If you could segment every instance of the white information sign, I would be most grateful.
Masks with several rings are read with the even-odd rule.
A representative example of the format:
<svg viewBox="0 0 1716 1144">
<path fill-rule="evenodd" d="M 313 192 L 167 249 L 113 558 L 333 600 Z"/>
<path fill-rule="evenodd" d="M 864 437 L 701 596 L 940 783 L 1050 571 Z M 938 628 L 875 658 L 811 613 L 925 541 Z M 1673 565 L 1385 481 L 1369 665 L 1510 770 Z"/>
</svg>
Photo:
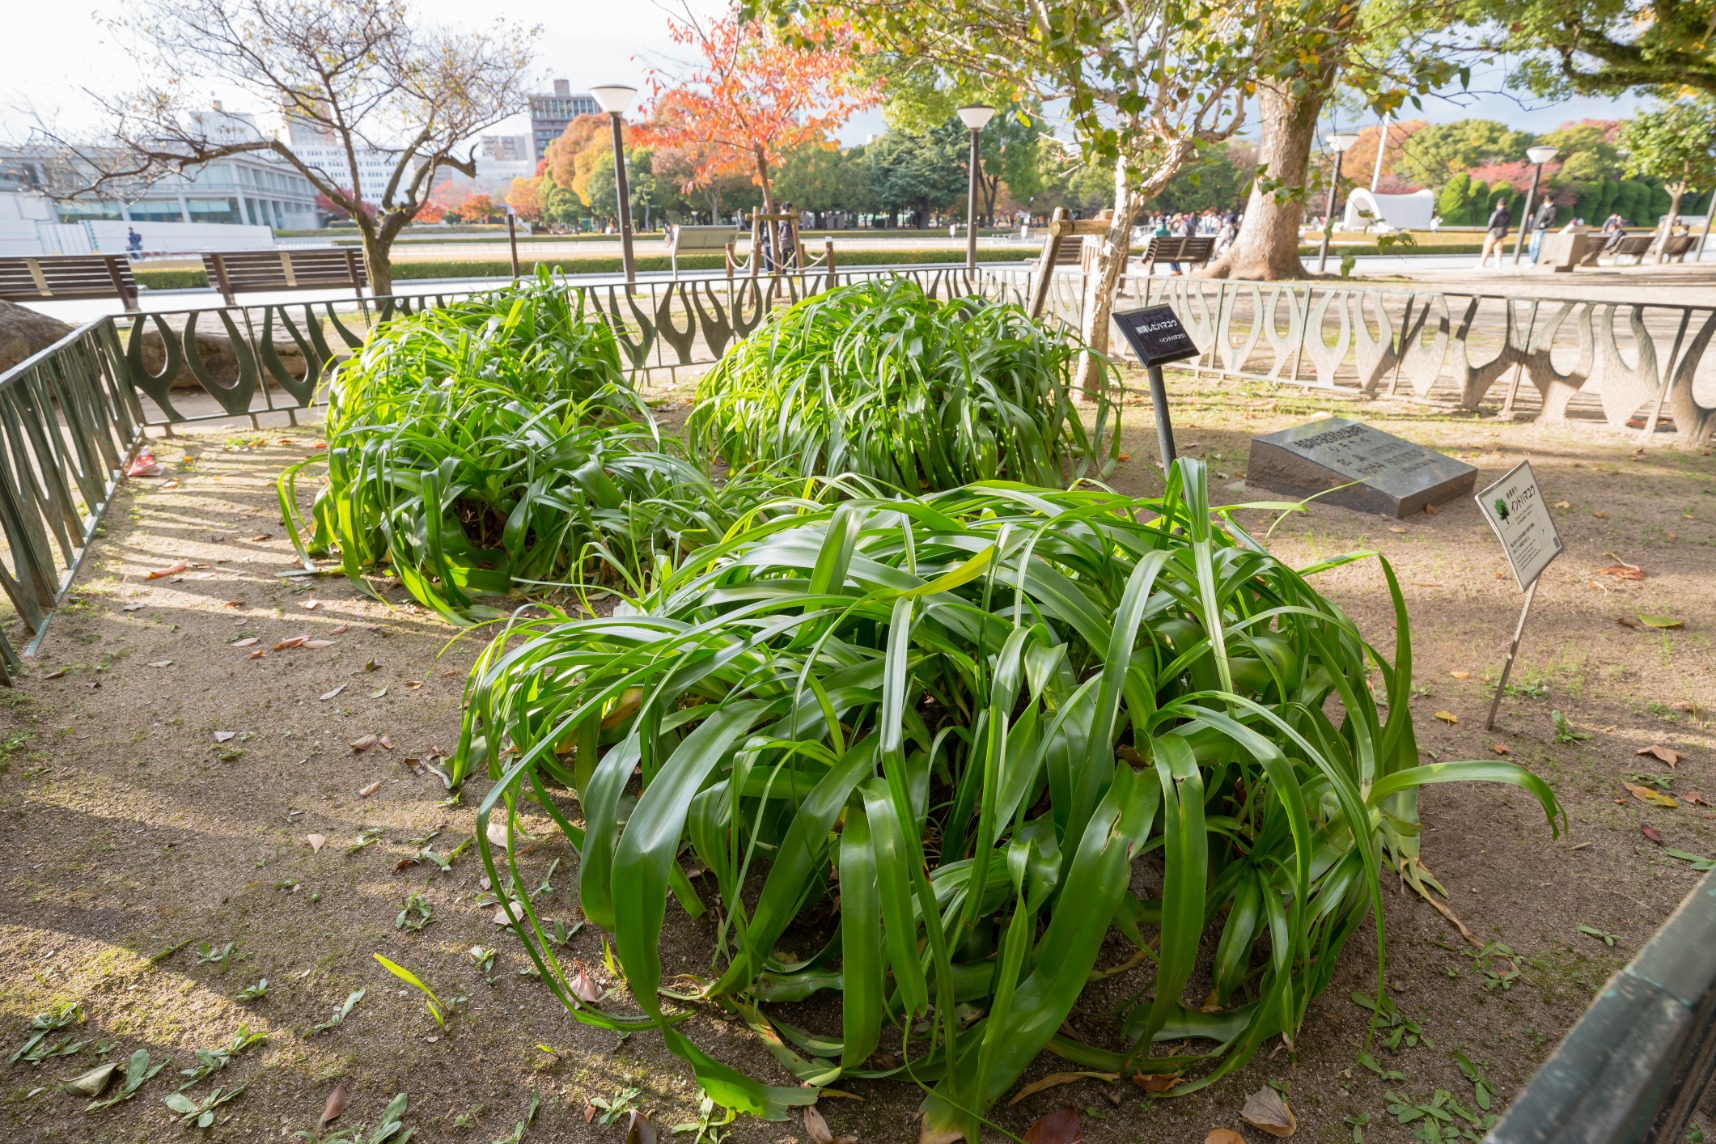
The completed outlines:
<svg viewBox="0 0 1716 1144">
<path fill-rule="evenodd" d="M 1527 590 L 1564 548 L 1528 461 L 1521 463 L 1476 496 L 1480 510 L 1502 543 L 1519 587 Z"/>
</svg>

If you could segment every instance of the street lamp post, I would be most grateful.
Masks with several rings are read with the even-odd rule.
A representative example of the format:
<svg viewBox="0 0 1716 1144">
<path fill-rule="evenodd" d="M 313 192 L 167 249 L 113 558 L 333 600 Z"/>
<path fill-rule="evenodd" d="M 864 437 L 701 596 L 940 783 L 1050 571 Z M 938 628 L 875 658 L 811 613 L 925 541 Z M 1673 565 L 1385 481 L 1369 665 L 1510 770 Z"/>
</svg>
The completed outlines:
<svg viewBox="0 0 1716 1144">
<path fill-rule="evenodd" d="M 1324 141 L 1333 156 L 1327 215 L 1318 258 L 1318 273 L 1325 272 L 1338 201 L 1338 186 L 1340 174 L 1341 155 L 1358 142 L 1358 135 L 1337 132 L 1326 137 Z"/>
<path fill-rule="evenodd" d="M 980 133 L 995 113 L 995 108 L 985 105 L 968 105 L 957 108 L 957 113 L 970 132 L 968 208 L 967 257 L 966 262 L 968 274 L 976 271 L 977 231 L 977 206 L 980 162 L 979 149 Z"/>
<path fill-rule="evenodd" d="M 1526 231 L 1531 225 L 1531 213 L 1540 178 L 1543 165 L 1557 156 L 1558 148 L 1541 145 L 1527 148 L 1526 154 L 1529 161 L 1534 164 L 1533 173 L 1523 208 L 1513 256 L 1513 265 L 1518 266 L 1520 262 L 1522 249 L 1526 240 Z"/>
<path fill-rule="evenodd" d="M 629 196 L 623 147 L 622 116 L 637 93 L 637 88 L 624 85 L 605 85 L 591 88 L 590 93 L 602 109 L 611 116 L 615 174 L 622 243 L 622 257 L 625 277 L 628 289 L 635 284 L 636 275 L 633 248 Z"/>
</svg>

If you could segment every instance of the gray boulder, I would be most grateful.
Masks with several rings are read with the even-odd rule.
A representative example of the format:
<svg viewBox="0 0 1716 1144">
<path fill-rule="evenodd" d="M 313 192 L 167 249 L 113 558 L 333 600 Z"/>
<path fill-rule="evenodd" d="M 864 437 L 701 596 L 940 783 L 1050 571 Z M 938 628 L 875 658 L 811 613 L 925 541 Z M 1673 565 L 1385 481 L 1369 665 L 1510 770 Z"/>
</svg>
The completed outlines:
<svg viewBox="0 0 1716 1144">
<path fill-rule="evenodd" d="M 75 327 L 24 306 L 0 300 L 0 373 L 7 370 L 73 332 Z"/>
</svg>

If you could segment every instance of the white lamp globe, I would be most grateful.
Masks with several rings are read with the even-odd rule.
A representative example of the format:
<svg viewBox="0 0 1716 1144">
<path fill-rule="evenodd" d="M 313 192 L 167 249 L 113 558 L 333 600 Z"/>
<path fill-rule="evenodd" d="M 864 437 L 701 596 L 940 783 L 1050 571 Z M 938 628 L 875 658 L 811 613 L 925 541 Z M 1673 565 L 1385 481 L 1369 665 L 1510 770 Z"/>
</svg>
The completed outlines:
<svg viewBox="0 0 1716 1144">
<path fill-rule="evenodd" d="M 623 114 L 630 105 L 637 93 L 637 88 L 625 85 L 602 85 L 590 89 L 590 93 L 604 112 L 611 114 Z"/>
<path fill-rule="evenodd" d="M 957 109 L 957 114 L 964 124 L 972 131 L 980 131 L 990 120 L 996 112 L 995 108 L 985 105 L 966 105 Z"/>
</svg>

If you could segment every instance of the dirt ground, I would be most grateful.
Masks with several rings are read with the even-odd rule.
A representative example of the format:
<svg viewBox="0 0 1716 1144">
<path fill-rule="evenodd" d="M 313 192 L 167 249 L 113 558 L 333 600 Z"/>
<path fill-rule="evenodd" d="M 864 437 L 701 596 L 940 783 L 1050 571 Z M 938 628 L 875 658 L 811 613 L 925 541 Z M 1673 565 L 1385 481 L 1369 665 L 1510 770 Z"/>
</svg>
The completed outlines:
<svg viewBox="0 0 1716 1144">
<path fill-rule="evenodd" d="M 203 1051 L 228 1046 L 242 1027 L 268 1036 L 186 1091 L 198 1105 L 218 1086 L 245 1090 L 215 1110 L 210 1139 L 260 1140 L 313 1131 L 331 1090 L 342 1084 L 350 1105 L 332 1128 L 373 1127 L 398 1092 L 419 1141 L 620 1141 L 621 1127 L 585 1121 L 588 1101 L 633 1102 L 664 1128 L 698 1119 L 690 1076 L 651 1034 L 623 1039 L 578 1025 L 528 976 L 517 940 L 492 922 L 480 864 L 469 849 L 443 872 L 423 852 L 445 856 L 472 835 L 481 779 L 453 803 L 429 764 L 456 744 L 462 679 L 483 637 L 458 634 L 396 591 L 385 606 L 338 578 L 297 577 L 275 504 L 274 474 L 311 450 L 305 430 L 221 431 L 154 443 L 169 478 L 129 482 L 111 509 L 102 538 L 24 679 L 0 696 L 0 776 L 12 794 L 0 808 L 0 1032 L 7 1055 L 28 1042 L 32 1016 L 75 1001 L 82 1021 L 47 1036 L 44 1046 L 83 1042 L 77 1052 L 4 1069 L 0 1139 L 143 1142 L 181 1135 L 165 1102 Z M 1061 1103 L 1080 1107 L 1088 1141 L 1198 1142 L 1211 1127 L 1238 1128 L 1245 1095 L 1272 1081 L 1284 1087 L 1306 1141 L 1411 1140 L 1434 1115 L 1399 1122 L 1413 1104 L 1479 1110 L 1478 1091 L 1453 1054 L 1466 1054 L 1504 1107 L 1610 974 L 1638 949 L 1700 876 L 1641 832 L 1649 825 L 1669 848 L 1716 854 L 1716 819 L 1695 792 L 1716 785 L 1716 740 L 1706 712 L 1716 704 L 1716 461 L 1705 451 L 1653 446 L 1589 425 L 1543 428 L 1182 376 L 1173 385 L 1181 451 L 1208 459 L 1226 500 L 1255 499 L 1239 487 L 1249 438 L 1331 409 L 1453 454 L 1480 467 L 1480 486 L 1528 456 L 1555 511 L 1567 551 L 1546 573 L 1496 732 L 1481 729 L 1520 600 L 1499 548 L 1470 500 L 1401 523 L 1322 506 L 1279 521 L 1268 543 L 1295 564 L 1351 549 L 1379 549 L 1397 567 L 1410 600 L 1419 693 L 1413 705 L 1427 758 L 1492 758 L 1499 746 L 1550 782 L 1572 817 L 1571 835 L 1555 841 L 1531 798 L 1508 787 L 1434 788 L 1423 796 L 1424 856 L 1472 932 L 1513 952 L 1480 957 L 1440 915 L 1391 883 L 1386 898 L 1388 992 L 1419 1030 L 1391 1049 L 1366 1032 L 1369 1015 L 1349 995 L 1374 988 L 1376 950 L 1369 934 L 1348 945 L 1335 983 L 1312 1007 L 1294 1052 L 1272 1043 L 1241 1073 L 1194 1096 L 1153 1102 L 1132 1086 L 1080 1080 L 995 1111 L 1012 1133 Z M 857 1082 L 853 1099 L 821 1102 L 833 1130 L 867 1142 L 913 1140 L 916 1095 L 903 1084 Z M 142 1048 L 167 1067 L 126 1102 L 91 1113 L 59 1083 Z M 1376 643 L 1392 647 L 1390 610 L 1378 565 L 1370 560 L 1322 575 L 1320 584 Z M 1146 403 L 1128 409 L 1128 458 L 1114 482 L 1129 492 L 1159 489 Z M 699 1017 L 695 1036 L 726 1059 L 786 1082 L 741 1027 Z M 552 884 L 566 920 L 576 917 L 571 851 L 544 832 L 523 866 Z M 446 1030 L 372 955 L 405 965 L 453 1006 Z M 670 910 L 669 961 L 695 968 L 701 926 Z M 805 1140 L 801 1125 L 740 1121 L 733 1141 Z M 601 935 L 586 926 L 566 948 L 605 983 Z M 1629 794 L 1622 782 L 1666 784 L 1678 807 L 1652 806 Z M 1685 754 L 1676 767 L 1634 753 L 1653 743 Z M 1679 619 L 1674 629 L 1622 626 L 1641 614 Z M 360 988 L 365 993 L 340 1024 L 316 1031 Z M 1552 710 L 1586 738 L 1558 743 Z M 1045 1056 L 1027 1080 L 1071 1067 Z M 1104 1018 L 1080 1011 L 1072 1024 L 1095 1032 Z M 1626 563 L 1642 568 L 1642 580 L 1601 572 Z M 328 646 L 273 649 L 301 634 Z M 264 996 L 239 996 L 265 977 Z"/>
</svg>

